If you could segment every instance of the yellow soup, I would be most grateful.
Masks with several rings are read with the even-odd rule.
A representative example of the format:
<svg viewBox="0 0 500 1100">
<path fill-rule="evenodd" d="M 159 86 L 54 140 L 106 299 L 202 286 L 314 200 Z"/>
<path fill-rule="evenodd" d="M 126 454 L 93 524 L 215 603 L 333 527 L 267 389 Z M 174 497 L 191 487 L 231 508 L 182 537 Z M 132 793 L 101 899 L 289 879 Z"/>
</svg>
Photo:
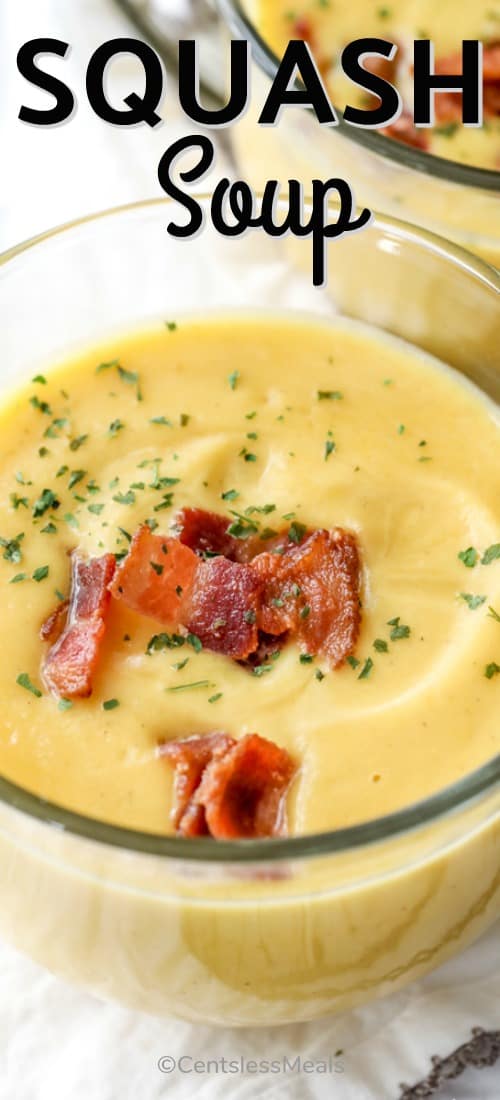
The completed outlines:
<svg viewBox="0 0 500 1100">
<path fill-rule="evenodd" d="M 260 315 L 187 320 L 113 340 L 35 379 L 3 408 L 0 434 L 1 662 L 0 770 L 6 777 L 48 799 L 100 819 L 162 834 L 171 831 L 172 774 L 157 754 L 158 742 L 221 729 L 236 738 L 254 731 L 288 749 L 299 769 L 288 798 L 289 831 L 293 835 L 339 827 L 382 815 L 420 799 L 476 768 L 499 751 L 500 565 L 498 560 L 499 446 L 493 406 L 455 373 L 399 342 L 354 325 Z M 363 563 L 361 632 L 354 660 L 333 672 L 319 658 L 305 663 L 293 641 L 259 676 L 220 655 L 189 646 L 147 654 L 148 641 L 160 627 L 114 600 L 92 696 L 66 707 L 46 692 L 39 672 L 45 647 L 39 638 L 40 624 L 69 589 L 69 551 L 77 546 L 84 554 L 126 553 L 131 535 L 146 520 L 161 533 L 169 533 L 178 508 L 188 505 L 226 514 L 250 512 L 263 525 L 278 528 L 292 517 L 311 528 L 343 526 L 357 534 Z"/>
<path fill-rule="evenodd" d="M 264 38 L 280 56 L 290 38 L 303 37 L 308 39 L 321 66 L 334 102 L 341 111 L 345 105 L 372 107 L 374 100 L 345 77 L 340 66 L 340 53 L 347 43 L 358 38 L 372 36 L 396 42 L 399 46 L 397 70 L 394 77 L 400 88 L 406 110 L 411 109 L 413 95 L 411 65 L 414 39 L 430 38 L 434 44 L 436 63 L 451 58 L 461 51 L 462 39 L 480 39 L 486 48 L 500 39 L 500 0 L 484 0 L 478 3 L 462 0 L 398 0 L 385 5 L 369 0 L 333 0 L 322 4 L 315 0 L 299 0 L 292 4 L 285 0 L 255 0 L 250 6 Z M 467 128 L 458 123 L 454 97 L 439 116 L 440 96 L 436 114 L 436 126 L 429 136 L 428 152 L 466 164 L 493 169 L 500 168 L 500 140 L 499 95 L 485 90 L 485 124 L 479 128 Z M 420 137 L 430 133 L 420 129 Z"/>
</svg>

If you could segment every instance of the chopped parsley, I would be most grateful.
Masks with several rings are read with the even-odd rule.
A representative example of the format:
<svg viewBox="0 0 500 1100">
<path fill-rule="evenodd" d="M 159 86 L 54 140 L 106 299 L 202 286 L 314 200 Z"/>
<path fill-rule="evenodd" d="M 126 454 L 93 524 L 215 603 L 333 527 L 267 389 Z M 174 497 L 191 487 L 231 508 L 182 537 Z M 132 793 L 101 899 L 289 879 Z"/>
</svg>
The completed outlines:
<svg viewBox="0 0 500 1100">
<path fill-rule="evenodd" d="M 490 662 L 485 668 L 484 674 L 486 678 L 491 679 L 496 675 L 500 673 L 500 666 L 495 662 Z"/>
<path fill-rule="evenodd" d="M 209 704 L 213 704 L 215 703 L 222 698 L 223 692 L 219 692 L 208 698 L 208 702 Z"/>
<path fill-rule="evenodd" d="M 113 501 L 123 505 L 130 505 L 134 503 L 136 499 L 134 491 L 130 489 L 125 493 L 118 492 L 112 497 Z"/>
<path fill-rule="evenodd" d="M 111 698 L 111 699 L 104 701 L 102 705 L 103 710 L 108 711 L 115 709 L 120 705 L 119 700 L 115 698 Z"/>
<path fill-rule="evenodd" d="M 27 508 L 29 507 L 29 503 L 28 498 L 24 497 L 19 497 L 14 491 L 10 495 L 10 499 L 12 507 L 16 510 L 21 506 Z"/>
<path fill-rule="evenodd" d="M 324 458 L 326 462 L 331 454 L 335 451 L 336 445 L 333 439 L 327 439 L 325 443 L 324 450 Z"/>
<path fill-rule="evenodd" d="M 0 547 L 4 548 L 3 558 L 8 561 L 14 564 L 21 562 L 22 558 L 22 552 L 20 546 L 20 544 L 24 538 L 24 534 L 22 531 L 20 534 L 10 539 L 7 539 L 0 537 Z"/>
<path fill-rule="evenodd" d="M 172 421 L 165 416 L 161 415 L 156 417 L 151 418 L 149 422 L 153 424 L 166 426 L 173 427 Z"/>
<path fill-rule="evenodd" d="M 82 470 L 75 470 L 71 472 L 68 484 L 68 488 L 71 489 L 82 480 L 86 475 L 88 471 Z"/>
<path fill-rule="evenodd" d="M 172 686 L 165 689 L 166 691 L 171 693 L 204 688 L 209 688 L 215 686 L 207 680 L 201 680 L 190 683 Z"/>
<path fill-rule="evenodd" d="M 488 565 L 495 560 L 500 559 L 500 543 L 490 545 L 486 550 L 485 550 L 481 559 L 481 564 Z"/>
<path fill-rule="evenodd" d="M 42 697 L 42 693 L 38 687 L 32 683 L 28 673 L 20 673 L 17 678 L 16 681 L 17 684 L 25 689 L 38 698 Z"/>
<path fill-rule="evenodd" d="M 466 550 L 459 552 L 458 557 L 463 563 L 467 568 L 472 568 L 476 565 L 478 558 L 478 553 L 476 549 L 472 547 L 468 547 Z"/>
<path fill-rule="evenodd" d="M 177 331 L 178 326 L 176 321 L 166 321 L 165 324 L 166 327 L 169 332 L 173 332 Z"/>
<path fill-rule="evenodd" d="M 320 682 L 325 678 L 325 674 L 319 669 L 316 669 L 315 673 L 315 677 L 318 682 Z"/>
<path fill-rule="evenodd" d="M 42 492 L 41 496 L 33 503 L 32 512 L 34 518 L 42 517 L 48 509 L 55 510 L 60 507 L 60 501 L 52 489 L 45 488 Z"/>
<path fill-rule="evenodd" d="M 481 606 L 486 600 L 486 596 L 476 595 L 461 592 L 458 596 L 465 602 L 466 602 L 470 610 L 474 610 Z"/>
<path fill-rule="evenodd" d="M 317 400 L 342 400 L 344 396 L 342 392 L 337 390 L 329 391 L 317 390 Z"/>
<path fill-rule="evenodd" d="M 228 377 L 228 381 L 231 389 L 234 391 L 236 388 L 238 381 L 240 377 L 240 373 L 238 370 L 234 370 Z"/>
<path fill-rule="evenodd" d="M 400 618 L 399 616 L 388 621 L 387 625 L 390 625 L 393 629 L 391 630 L 390 637 L 391 641 L 394 641 L 407 638 L 410 636 L 410 627 L 400 623 Z"/>
<path fill-rule="evenodd" d="M 32 378 L 32 382 L 35 383 L 46 385 L 47 384 L 47 380 L 46 379 L 43 375 L 39 374 Z"/>
<path fill-rule="evenodd" d="M 45 565 L 34 570 L 32 574 L 32 579 L 36 581 L 36 582 L 40 582 L 45 579 L 49 574 L 49 566 Z"/>
<path fill-rule="evenodd" d="M 170 635 L 164 632 L 152 636 L 147 645 L 146 652 L 147 656 L 165 649 L 171 649 L 180 647 L 184 645 L 186 640 L 184 636 L 176 634 Z M 179 667 L 183 667 L 184 663 L 187 663 L 187 660 Z"/>
<path fill-rule="evenodd" d="M 388 646 L 387 642 L 383 639 L 377 638 L 373 643 L 373 647 L 377 652 L 382 653 L 388 653 Z"/>
<path fill-rule="evenodd" d="M 19 583 L 27 579 L 28 579 L 28 575 L 25 573 L 19 573 L 12 577 L 9 583 L 13 584 L 15 583 Z"/>
<path fill-rule="evenodd" d="M 488 606 L 488 617 L 490 617 L 496 621 L 500 623 L 500 615 L 492 606 Z"/>
<path fill-rule="evenodd" d="M 291 525 L 288 532 L 288 538 L 297 545 L 300 544 L 307 530 L 306 526 L 294 520 Z"/>
<path fill-rule="evenodd" d="M 34 394 L 30 399 L 30 403 L 32 406 L 43 414 L 50 416 L 52 415 L 52 410 L 50 406 L 47 402 L 41 400 Z"/>
<path fill-rule="evenodd" d="M 203 648 L 203 645 L 199 637 L 189 632 L 186 636 L 186 640 L 187 644 L 191 646 L 196 653 L 200 653 Z"/>
<path fill-rule="evenodd" d="M 119 431 L 124 429 L 125 425 L 120 419 L 116 419 L 109 424 L 108 433 L 109 437 L 115 437 Z"/>
<path fill-rule="evenodd" d="M 85 443 L 88 438 L 88 434 L 83 434 L 77 437 L 76 437 L 71 440 L 69 445 L 72 452 L 76 451 Z"/>
<path fill-rule="evenodd" d="M 69 709 L 73 706 L 73 702 L 66 698 L 61 698 L 58 703 L 58 710 L 63 712 Z"/>
<path fill-rule="evenodd" d="M 256 613 L 254 609 L 250 609 L 244 612 L 244 619 L 247 624 L 253 625 L 256 621 Z"/>
<path fill-rule="evenodd" d="M 374 666 L 374 662 L 369 656 L 365 662 L 360 673 L 359 672 L 358 679 L 360 680 L 368 678 Z"/>
</svg>

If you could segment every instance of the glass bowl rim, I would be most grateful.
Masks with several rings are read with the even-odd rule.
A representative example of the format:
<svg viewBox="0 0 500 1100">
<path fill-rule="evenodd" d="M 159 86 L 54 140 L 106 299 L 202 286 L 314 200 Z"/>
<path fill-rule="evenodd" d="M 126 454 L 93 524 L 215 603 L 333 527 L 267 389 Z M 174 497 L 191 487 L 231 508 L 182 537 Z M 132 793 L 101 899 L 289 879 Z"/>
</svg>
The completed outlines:
<svg viewBox="0 0 500 1100">
<path fill-rule="evenodd" d="M 335 130 L 344 137 L 365 149 L 387 160 L 425 175 L 459 185 L 495 192 L 500 190 L 500 171 L 472 166 L 426 152 L 385 136 L 376 130 L 349 125 L 344 121 L 342 111 L 337 109 L 338 125 Z M 279 63 L 278 57 L 258 31 L 255 25 L 242 9 L 241 0 L 216 0 L 216 4 L 226 23 L 240 35 L 250 41 L 252 48 L 252 56 L 270 79 L 274 79 Z M 305 108 L 314 117 L 314 113 L 311 108 Z"/>
<path fill-rule="evenodd" d="M 163 835 L 131 829 L 86 816 L 43 798 L 0 775 L 0 803 L 44 824 L 85 839 L 125 851 L 170 859 L 179 862 L 191 861 L 211 864 L 272 863 L 353 851 L 418 830 L 447 815 L 457 814 L 500 786 L 500 752 L 481 766 L 455 782 L 420 800 L 391 813 L 343 828 L 290 837 L 212 842 L 211 838 L 194 839 Z M 386 215 L 375 215 L 372 225 L 379 226 L 428 248 L 500 294 L 500 272 L 458 246 L 434 234 Z M 0 271 L 10 262 L 39 246 L 86 226 L 92 226 L 99 221 L 170 206 L 173 200 L 166 198 L 156 198 L 121 205 L 87 215 L 55 227 L 0 253 Z M 212 195 L 206 193 L 195 196 L 207 204 Z"/>
</svg>

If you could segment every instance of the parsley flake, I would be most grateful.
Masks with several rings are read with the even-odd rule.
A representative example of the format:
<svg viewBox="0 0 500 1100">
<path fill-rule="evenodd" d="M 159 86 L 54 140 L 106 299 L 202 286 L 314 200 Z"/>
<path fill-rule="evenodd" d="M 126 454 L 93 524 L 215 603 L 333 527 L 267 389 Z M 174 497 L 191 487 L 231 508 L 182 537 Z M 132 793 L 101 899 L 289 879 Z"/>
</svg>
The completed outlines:
<svg viewBox="0 0 500 1100">
<path fill-rule="evenodd" d="M 38 698 L 42 697 L 42 693 L 38 687 L 32 683 L 28 673 L 20 673 L 16 679 L 16 683 L 20 686 L 31 693 Z"/>
</svg>

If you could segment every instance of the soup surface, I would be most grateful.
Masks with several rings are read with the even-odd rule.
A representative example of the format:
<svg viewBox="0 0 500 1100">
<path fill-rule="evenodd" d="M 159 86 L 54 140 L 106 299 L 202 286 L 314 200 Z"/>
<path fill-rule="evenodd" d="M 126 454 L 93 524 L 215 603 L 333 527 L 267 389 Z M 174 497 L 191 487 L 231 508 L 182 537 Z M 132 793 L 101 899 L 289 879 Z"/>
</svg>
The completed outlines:
<svg viewBox="0 0 500 1100">
<path fill-rule="evenodd" d="M 360 107 L 373 107 L 378 101 L 351 83 L 343 73 L 339 61 L 342 48 L 355 38 L 372 36 L 384 38 L 399 45 L 393 67 L 382 64 L 378 72 L 400 88 L 404 104 L 403 117 L 387 132 L 389 136 L 439 156 L 483 168 L 500 169 L 500 0 L 482 0 L 478 3 L 462 0 L 402 0 L 385 5 L 369 0 L 330 0 L 299 0 L 291 4 L 286 0 L 254 0 L 247 6 L 257 21 L 261 34 L 280 55 L 290 38 L 303 38 L 309 42 L 326 80 L 333 102 L 341 111 L 347 103 Z M 442 94 L 435 97 L 436 123 L 433 130 L 415 129 L 412 122 L 412 79 L 413 41 L 422 38 L 431 38 L 435 48 L 436 71 L 452 75 L 461 72 L 461 49 L 463 39 L 478 39 L 483 42 L 484 80 L 484 125 L 479 128 L 465 128 L 461 123 L 461 95 Z"/>
<path fill-rule="evenodd" d="M 459 376 L 403 344 L 358 326 L 263 314 L 178 320 L 152 330 L 118 337 L 38 376 L 3 406 L 0 437 L 1 643 L 0 773 L 47 798 L 97 818 L 161 833 L 172 830 L 173 771 L 157 752 L 161 742 L 219 730 L 237 738 L 253 731 L 287 749 L 298 768 L 288 796 L 289 833 L 302 833 L 350 824 L 394 810 L 451 782 L 488 760 L 500 747 L 498 708 L 500 647 L 499 444 L 493 406 Z M 362 561 L 360 633 L 352 656 L 337 669 L 301 651 L 293 640 L 255 670 L 185 640 L 176 648 L 148 646 L 159 625 L 113 598 L 90 698 L 58 701 L 47 689 L 40 670 L 48 647 L 39 638 L 40 625 L 69 592 L 71 550 L 93 557 L 109 552 L 124 559 L 135 531 L 144 523 L 163 536 L 172 531 L 179 508 L 202 508 L 254 526 L 260 534 L 294 523 L 313 529 L 342 527 L 356 536 Z"/>
</svg>

